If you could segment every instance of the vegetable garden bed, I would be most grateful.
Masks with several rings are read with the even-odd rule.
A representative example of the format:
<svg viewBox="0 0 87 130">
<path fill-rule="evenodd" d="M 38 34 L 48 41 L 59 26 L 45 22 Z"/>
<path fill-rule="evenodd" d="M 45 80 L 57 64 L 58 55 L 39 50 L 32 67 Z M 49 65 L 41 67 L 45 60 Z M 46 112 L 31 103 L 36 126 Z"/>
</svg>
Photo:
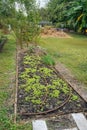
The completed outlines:
<svg viewBox="0 0 87 130">
<path fill-rule="evenodd" d="M 21 116 L 25 116 L 40 115 L 51 113 L 53 113 L 58 112 L 55 114 L 65 113 L 76 112 L 80 111 L 84 111 L 86 108 L 86 103 L 80 97 L 66 82 L 62 80 L 59 73 L 55 70 L 52 64 L 52 63 L 54 64 L 50 58 L 45 56 L 48 56 L 41 51 L 38 47 L 33 47 L 27 51 L 20 53 L 19 52 L 18 70 L 18 94 L 17 100 L 18 98 L 17 104 L 18 108 L 18 112 Z M 47 65 L 50 64 L 52 65 Z M 37 53 L 38 52 L 40 53 Z"/>
</svg>

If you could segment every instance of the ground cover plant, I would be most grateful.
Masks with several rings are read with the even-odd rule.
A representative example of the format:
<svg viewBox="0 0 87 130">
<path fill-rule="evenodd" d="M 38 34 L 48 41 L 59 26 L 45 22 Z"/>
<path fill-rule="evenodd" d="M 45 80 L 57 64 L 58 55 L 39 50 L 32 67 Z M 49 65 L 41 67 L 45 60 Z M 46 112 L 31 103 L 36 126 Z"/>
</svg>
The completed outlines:
<svg viewBox="0 0 87 130">
<path fill-rule="evenodd" d="M 29 114 L 36 113 L 41 113 L 53 110 L 60 106 L 62 106 L 62 104 L 68 100 L 68 106 L 67 104 L 65 108 L 64 106 L 62 111 L 68 111 L 75 110 L 75 111 L 79 109 L 85 108 L 85 104 L 79 96 L 63 81 L 55 70 L 52 66 L 52 63 L 51 65 L 47 65 L 51 62 L 47 63 L 45 63 L 43 59 L 45 59 L 42 57 L 46 57 L 47 59 L 46 55 L 38 55 L 35 50 L 38 50 L 34 48 L 38 48 L 39 47 L 34 47 L 32 51 L 29 51 L 29 50 L 23 53 L 23 52 L 19 54 L 19 75 L 18 80 L 19 78 L 18 89 L 18 113 L 23 115 L 23 114 L 27 113 Z M 51 60 L 49 57 L 47 58 Z"/>
<path fill-rule="evenodd" d="M 52 37 L 42 38 L 40 42 L 40 45 L 46 49 L 55 60 L 56 62 L 60 62 L 64 64 L 65 64 L 65 66 L 69 68 L 71 71 L 76 77 L 79 81 L 85 83 L 87 87 L 87 48 L 86 50 L 87 46 L 87 38 L 86 36 L 73 34 L 73 35 L 70 36 L 73 38 L 65 38 L 67 39 L 62 38 Z"/>
</svg>

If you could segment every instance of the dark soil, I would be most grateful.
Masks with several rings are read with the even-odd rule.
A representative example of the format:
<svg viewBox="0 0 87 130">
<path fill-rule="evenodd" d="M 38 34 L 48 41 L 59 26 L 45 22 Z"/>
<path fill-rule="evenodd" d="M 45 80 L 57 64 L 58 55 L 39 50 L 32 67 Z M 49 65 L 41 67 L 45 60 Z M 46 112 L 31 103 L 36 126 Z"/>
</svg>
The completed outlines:
<svg viewBox="0 0 87 130">
<path fill-rule="evenodd" d="M 49 130 L 62 130 L 65 129 L 63 130 L 67 129 L 76 128 L 77 126 L 73 119 L 71 115 L 64 115 L 62 116 L 54 117 L 46 121 L 48 129 Z"/>
<path fill-rule="evenodd" d="M 53 96 L 53 98 L 49 95 L 53 93 L 53 88 L 49 89 L 47 87 L 48 85 L 52 85 L 52 82 L 57 79 L 61 79 L 60 75 L 54 68 L 54 67 L 44 64 L 42 60 L 37 60 L 37 62 L 35 57 L 34 61 L 38 63 L 36 64 L 37 66 L 31 66 L 31 64 L 24 64 L 24 58 L 27 56 L 32 56 L 36 57 L 44 55 L 44 54 L 40 48 L 39 50 L 37 46 L 36 48 L 33 48 L 33 51 L 31 50 L 19 53 L 18 58 L 18 76 L 19 74 L 18 81 L 18 98 L 17 96 L 18 102 L 17 104 L 18 108 L 18 114 L 20 114 L 22 118 L 32 117 L 34 115 L 35 118 L 35 115 L 43 115 L 44 117 L 48 115 L 48 116 L 52 114 L 57 115 L 69 113 L 83 111 L 87 108 L 85 101 L 82 99 L 80 97 L 68 84 L 67 87 L 67 92 L 62 91 L 64 87 L 62 80 L 61 83 L 61 87 L 57 85 L 55 88 L 55 90 L 58 90 L 60 92 L 58 97 Z M 39 84 L 44 85 L 45 87 L 45 91 L 44 89 L 42 89 L 42 95 L 39 97 L 42 103 L 38 104 L 32 103 L 31 101 L 33 98 L 36 102 L 37 101 L 36 98 L 38 97 L 32 98 L 36 95 L 33 95 L 33 91 L 32 88 L 29 92 L 24 89 L 25 88 L 19 87 L 26 84 L 26 80 L 25 80 L 21 78 L 20 79 L 20 75 L 24 72 L 26 68 L 30 68 L 34 69 L 34 67 L 38 68 L 37 69 L 34 73 L 29 72 L 28 74 L 29 78 L 28 76 L 29 79 L 34 78 L 34 74 L 35 72 L 35 75 L 40 77 Z M 51 76 L 42 77 L 44 76 L 40 70 L 40 68 L 47 68 L 51 70 L 52 70 L 51 75 Z M 25 98 L 28 97 L 31 99 L 27 101 L 26 102 Z M 39 92 L 39 90 L 41 88 L 37 88 Z M 74 98 L 77 97 L 79 98 Z M 36 84 L 36 81 L 35 82 Z M 58 108 L 60 109 L 57 109 Z"/>
</svg>

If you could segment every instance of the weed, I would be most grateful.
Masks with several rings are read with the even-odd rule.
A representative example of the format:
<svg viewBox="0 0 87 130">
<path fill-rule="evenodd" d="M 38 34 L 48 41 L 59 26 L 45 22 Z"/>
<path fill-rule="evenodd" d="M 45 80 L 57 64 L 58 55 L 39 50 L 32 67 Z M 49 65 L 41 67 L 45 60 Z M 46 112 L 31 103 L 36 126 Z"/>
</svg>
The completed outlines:
<svg viewBox="0 0 87 130">
<path fill-rule="evenodd" d="M 55 61 L 53 59 L 50 55 L 46 55 L 42 57 L 42 60 L 45 64 L 50 65 L 55 65 Z"/>
</svg>

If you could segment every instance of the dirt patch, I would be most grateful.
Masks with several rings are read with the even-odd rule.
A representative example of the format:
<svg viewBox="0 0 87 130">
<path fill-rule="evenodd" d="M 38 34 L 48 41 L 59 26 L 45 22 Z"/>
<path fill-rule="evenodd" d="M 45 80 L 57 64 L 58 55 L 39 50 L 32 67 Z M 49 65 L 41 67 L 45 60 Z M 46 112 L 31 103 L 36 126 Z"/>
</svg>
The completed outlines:
<svg viewBox="0 0 87 130">
<path fill-rule="evenodd" d="M 68 34 L 61 30 L 62 31 L 57 31 L 56 29 L 52 28 L 43 28 L 41 34 L 42 37 L 52 37 L 65 38 L 71 38 Z"/>
<path fill-rule="evenodd" d="M 70 129 L 76 127 L 77 127 L 76 124 L 73 119 L 71 115 L 61 115 L 63 116 L 55 117 L 54 117 L 46 121 L 48 128 L 48 130 L 57 130 Z"/>
</svg>

